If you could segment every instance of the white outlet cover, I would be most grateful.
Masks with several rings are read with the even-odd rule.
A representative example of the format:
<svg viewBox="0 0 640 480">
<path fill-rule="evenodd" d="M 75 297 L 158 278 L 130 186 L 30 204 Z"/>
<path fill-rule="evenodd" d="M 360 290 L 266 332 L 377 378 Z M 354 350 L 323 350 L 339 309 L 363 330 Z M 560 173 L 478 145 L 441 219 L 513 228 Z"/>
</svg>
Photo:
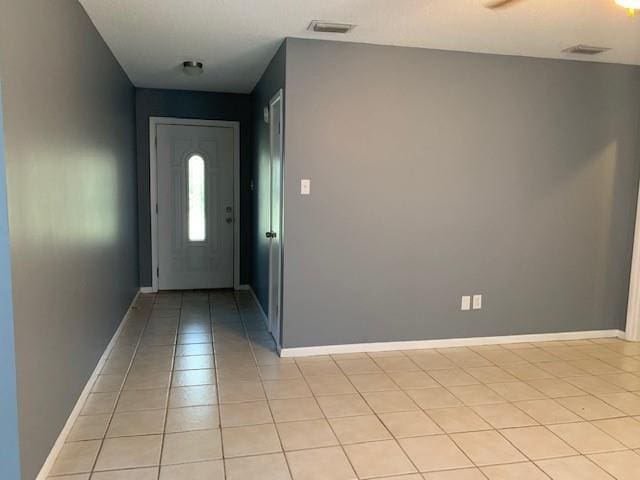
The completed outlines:
<svg viewBox="0 0 640 480">
<path fill-rule="evenodd" d="M 461 301 L 461 310 L 465 311 L 471 309 L 471 296 L 462 296 Z"/>
<path fill-rule="evenodd" d="M 473 298 L 473 309 L 481 309 L 482 307 L 482 295 L 474 295 Z"/>
</svg>

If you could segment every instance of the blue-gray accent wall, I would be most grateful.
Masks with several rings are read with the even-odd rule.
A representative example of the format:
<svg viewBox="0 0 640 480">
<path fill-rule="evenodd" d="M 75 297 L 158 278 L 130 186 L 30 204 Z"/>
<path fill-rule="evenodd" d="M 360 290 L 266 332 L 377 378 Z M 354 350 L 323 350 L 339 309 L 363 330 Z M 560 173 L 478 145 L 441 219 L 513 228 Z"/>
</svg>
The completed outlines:
<svg viewBox="0 0 640 480">
<path fill-rule="evenodd" d="M 640 168 L 640 67 L 298 39 L 287 40 L 286 71 L 284 326 L 284 347 L 612 329 L 624 329 Z M 461 295 L 484 294 L 482 311 L 460 311 Z M 300 196 L 300 178 L 312 179 L 311 196 Z"/>
<path fill-rule="evenodd" d="M 240 284 L 248 284 L 251 277 L 251 240 L 252 208 L 250 187 L 251 175 L 251 112 L 249 95 L 222 93 L 153 89 L 143 89 L 136 89 L 136 121 L 138 200 L 138 224 L 140 285 L 151 286 L 152 280 L 151 236 L 149 184 L 150 149 L 149 132 L 149 118 L 154 116 L 213 120 L 236 121 L 240 123 Z"/>
<path fill-rule="evenodd" d="M 0 426 L 0 462 L 3 480 L 20 480 L 20 467 L 16 373 L 11 278 L 11 270 L 8 216 L 6 196 L 6 185 L 2 107 L 2 95 L 0 86 Z"/>
<path fill-rule="evenodd" d="M 270 230 L 270 149 L 269 126 L 264 120 L 263 110 L 278 91 L 285 88 L 286 58 L 286 40 L 277 51 L 253 91 L 251 97 L 253 133 L 252 167 L 254 188 L 252 201 L 253 207 L 252 246 L 252 270 L 251 285 L 265 313 L 268 307 L 269 255 L 269 242 L 264 233 Z M 284 245 L 284 250 L 286 253 L 286 241 L 283 237 Z"/>
<path fill-rule="evenodd" d="M 20 442 L 21 475 L 23 480 L 35 479 L 98 362 L 139 288 L 138 278 L 134 87 L 77 0 L 3 0 L 0 17 L 0 66 L 2 81 L 5 158 L 7 183 Z M 4 480 L 6 465 L 3 461 L 0 470 Z M 7 426 L 1 423 L 2 435 Z"/>
</svg>

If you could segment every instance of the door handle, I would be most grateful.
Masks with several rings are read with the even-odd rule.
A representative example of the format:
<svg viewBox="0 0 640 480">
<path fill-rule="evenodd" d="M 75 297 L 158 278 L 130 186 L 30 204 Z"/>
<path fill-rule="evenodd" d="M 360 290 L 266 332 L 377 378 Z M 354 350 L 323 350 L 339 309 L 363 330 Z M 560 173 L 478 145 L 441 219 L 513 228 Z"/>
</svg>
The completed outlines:
<svg viewBox="0 0 640 480">
<path fill-rule="evenodd" d="M 268 238 L 276 238 L 277 236 L 276 232 L 270 231 L 265 233 L 267 239 Z"/>
</svg>

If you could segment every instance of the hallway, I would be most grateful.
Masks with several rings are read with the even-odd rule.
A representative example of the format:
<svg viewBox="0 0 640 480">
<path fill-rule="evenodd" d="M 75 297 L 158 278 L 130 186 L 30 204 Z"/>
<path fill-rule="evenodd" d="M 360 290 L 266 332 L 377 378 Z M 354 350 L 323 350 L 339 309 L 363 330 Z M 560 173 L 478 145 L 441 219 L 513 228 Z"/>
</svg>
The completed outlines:
<svg viewBox="0 0 640 480">
<path fill-rule="evenodd" d="M 536 479 L 637 478 L 640 464 L 640 404 L 640 346 L 613 339 L 343 355 L 289 359 L 279 359 L 252 296 L 246 292 L 214 291 L 140 295 L 52 471 L 52 480 L 314 480 L 340 480 L 378 478 L 410 480 Z"/>
</svg>

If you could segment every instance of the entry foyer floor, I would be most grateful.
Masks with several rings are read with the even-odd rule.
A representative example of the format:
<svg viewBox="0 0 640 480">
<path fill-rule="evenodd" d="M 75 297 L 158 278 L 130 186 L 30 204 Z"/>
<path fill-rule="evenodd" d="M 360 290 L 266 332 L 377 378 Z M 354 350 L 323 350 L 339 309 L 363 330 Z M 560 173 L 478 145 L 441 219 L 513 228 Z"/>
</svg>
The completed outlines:
<svg viewBox="0 0 640 480">
<path fill-rule="evenodd" d="M 140 296 L 52 470 L 52 480 L 338 480 L 381 478 L 389 480 L 535 480 L 539 479 L 576 480 L 603 479 L 637 480 L 640 476 L 640 345 L 611 339 L 343 355 L 280 360 L 251 295 L 244 293 L 219 292 L 187 292 Z"/>
</svg>

